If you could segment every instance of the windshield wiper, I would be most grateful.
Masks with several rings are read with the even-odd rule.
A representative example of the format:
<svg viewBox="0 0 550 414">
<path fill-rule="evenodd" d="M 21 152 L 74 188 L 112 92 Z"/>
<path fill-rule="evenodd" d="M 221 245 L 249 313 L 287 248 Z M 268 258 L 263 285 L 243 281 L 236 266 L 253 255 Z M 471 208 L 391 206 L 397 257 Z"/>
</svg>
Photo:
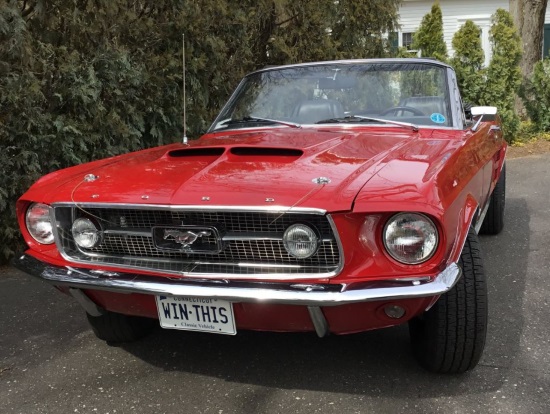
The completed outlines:
<svg viewBox="0 0 550 414">
<path fill-rule="evenodd" d="M 326 119 L 316 122 L 316 124 L 333 123 L 359 122 L 365 121 L 382 123 L 394 125 L 409 128 L 414 132 L 418 132 L 419 128 L 417 125 L 411 123 L 395 121 L 391 120 L 369 117 L 362 116 L 358 115 L 350 115 L 343 117 Z"/>
<path fill-rule="evenodd" d="M 294 128 L 301 128 L 301 125 L 296 123 L 266 118 L 251 116 L 246 116 L 240 119 L 229 119 L 220 123 L 219 126 L 223 126 L 235 124 L 249 123 L 266 122 L 278 124 L 288 126 Z"/>
</svg>

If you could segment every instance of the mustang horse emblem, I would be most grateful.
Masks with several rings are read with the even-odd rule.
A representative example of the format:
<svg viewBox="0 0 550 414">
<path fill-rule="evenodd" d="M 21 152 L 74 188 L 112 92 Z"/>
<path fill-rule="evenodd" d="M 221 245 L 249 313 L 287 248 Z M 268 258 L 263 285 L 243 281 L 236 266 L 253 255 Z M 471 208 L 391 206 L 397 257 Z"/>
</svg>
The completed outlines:
<svg viewBox="0 0 550 414">
<path fill-rule="evenodd" d="M 165 229 L 163 239 L 166 240 L 170 240 L 182 245 L 182 247 L 186 248 L 192 245 L 198 238 L 211 236 L 212 232 L 210 231 L 201 231 L 197 233 L 190 231 L 185 231 L 173 229 Z"/>
</svg>

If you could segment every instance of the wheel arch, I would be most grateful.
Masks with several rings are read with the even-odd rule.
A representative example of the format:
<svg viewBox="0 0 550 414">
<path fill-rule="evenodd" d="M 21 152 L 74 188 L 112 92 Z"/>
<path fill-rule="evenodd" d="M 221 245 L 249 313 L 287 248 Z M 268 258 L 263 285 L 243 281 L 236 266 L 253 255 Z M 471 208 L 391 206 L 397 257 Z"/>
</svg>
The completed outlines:
<svg viewBox="0 0 550 414">
<path fill-rule="evenodd" d="M 456 233 L 454 239 L 453 247 L 448 258 L 447 263 L 456 263 L 459 261 L 462 250 L 468 236 L 469 229 L 475 224 L 475 220 L 479 215 L 479 204 L 472 194 L 468 194 L 465 198 L 464 202 L 459 211 L 458 219 L 456 225 Z"/>
</svg>

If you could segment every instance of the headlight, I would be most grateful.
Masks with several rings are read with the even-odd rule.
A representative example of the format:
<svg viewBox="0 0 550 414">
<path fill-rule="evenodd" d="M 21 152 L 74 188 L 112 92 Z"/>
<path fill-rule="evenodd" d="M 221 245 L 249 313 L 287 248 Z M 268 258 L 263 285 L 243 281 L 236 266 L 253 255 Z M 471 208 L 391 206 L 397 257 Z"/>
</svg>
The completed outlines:
<svg viewBox="0 0 550 414">
<path fill-rule="evenodd" d="M 78 218 L 73 222 L 71 230 L 75 242 L 79 247 L 86 248 L 93 248 L 101 242 L 101 237 L 102 233 L 100 227 L 94 223 L 91 219 L 85 218 Z"/>
<path fill-rule="evenodd" d="M 40 203 L 33 203 L 28 208 L 25 219 L 27 229 L 30 234 L 38 243 L 45 244 L 52 244 L 54 240 L 52 225 L 50 217 L 50 206 Z"/>
<path fill-rule="evenodd" d="M 422 214 L 416 213 L 400 213 L 393 216 L 387 223 L 384 229 L 383 238 L 385 248 L 392 258 L 404 264 L 419 264 L 424 262 L 431 258 L 437 249 L 438 243 L 438 232 L 436 226 L 429 218 Z"/>
<path fill-rule="evenodd" d="M 283 244 L 288 253 L 292 256 L 299 259 L 303 259 L 311 257 L 317 251 L 318 243 L 318 238 L 314 230 L 310 227 L 304 224 L 293 224 L 286 229 L 283 236 Z"/>
</svg>

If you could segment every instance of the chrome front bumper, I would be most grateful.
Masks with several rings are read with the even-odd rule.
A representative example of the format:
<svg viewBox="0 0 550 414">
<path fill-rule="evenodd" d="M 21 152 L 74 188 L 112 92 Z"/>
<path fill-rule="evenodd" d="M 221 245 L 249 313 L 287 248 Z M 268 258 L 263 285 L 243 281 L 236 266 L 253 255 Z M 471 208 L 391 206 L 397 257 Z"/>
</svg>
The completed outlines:
<svg viewBox="0 0 550 414">
<path fill-rule="evenodd" d="M 43 262 L 27 254 L 23 254 L 12 262 L 16 268 L 56 286 L 62 286 L 79 289 L 103 290 L 121 293 L 137 293 L 153 295 L 178 296 L 187 296 L 222 299 L 233 302 L 256 302 L 323 307 L 373 301 L 429 297 L 444 294 L 452 288 L 461 276 L 461 269 L 453 263 L 431 280 L 418 279 L 403 281 L 394 280 L 382 287 L 379 283 L 359 289 L 353 289 L 346 285 L 312 284 L 256 282 L 252 283 L 228 281 L 194 280 L 148 276 L 134 273 L 110 272 L 78 268 L 54 266 Z"/>
<path fill-rule="evenodd" d="M 114 272 L 78 268 L 55 266 L 41 261 L 26 253 L 13 261 L 15 267 L 55 286 L 67 287 L 70 293 L 91 316 L 98 316 L 104 313 L 82 290 L 101 290 L 122 293 L 136 293 L 152 295 L 179 296 L 187 296 L 222 299 L 233 302 L 255 302 L 306 306 L 318 337 L 324 337 L 329 333 L 330 329 L 321 309 L 323 307 L 373 301 L 429 297 L 441 295 L 452 289 L 461 276 L 461 269 L 453 263 L 431 280 L 424 278 L 390 281 L 383 286 L 378 283 L 358 289 L 353 289 L 343 284 L 311 284 L 258 282 L 195 280 L 148 276 L 134 273 Z"/>
</svg>

